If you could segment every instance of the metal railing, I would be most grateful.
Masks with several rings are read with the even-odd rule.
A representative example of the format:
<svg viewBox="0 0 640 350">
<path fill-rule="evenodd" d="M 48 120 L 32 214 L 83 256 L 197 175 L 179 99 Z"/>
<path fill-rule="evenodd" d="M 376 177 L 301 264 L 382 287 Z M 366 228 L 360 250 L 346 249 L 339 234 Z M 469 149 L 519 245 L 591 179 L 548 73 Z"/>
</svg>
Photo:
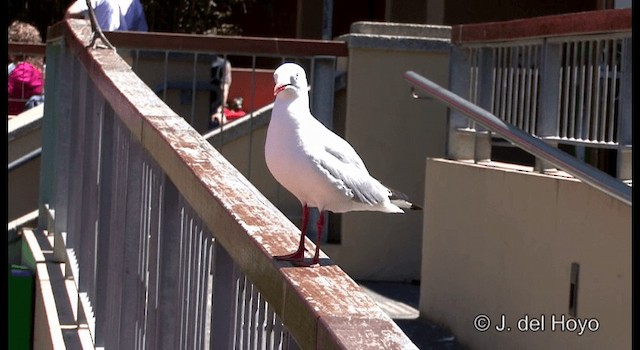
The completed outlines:
<svg viewBox="0 0 640 350">
<path fill-rule="evenodd" d="M 408 71 L 404 76 L 412 85 L 429 94 L 491 131 L 496 133 L 526 151 L 554 165 L 590 185 L 630 205 L 632 204 L 632 191 L 630 187 L 619 180 L 591 166 L 529 134 L 521 129 L 506 122 L 488 111 L 469 101 L 464 99 L 414 72 Z"/>
<path fill-rule="evenodd" d="M 37 158 L 40 157 L 42 148 L 38 148 L 28 153 L 13 161 L 8 164 L 8 171 L 9 173 Z"/>
<path fill-rule="evenodd" d="M 74 320 L 90 329 L 95 346 L 104 348 L 213 349 L 357 348 L 359 344 L 388 349 L 417 348 L 400 329 L 353 280 L 323 254 L 320 267 L 296 268 L 272 258 L 294 246 L 299 230 L 288 220 L 204 138 L 173 111 L 142 81 L 130 70 L 128 64 L 113 50 L 86 48 L 91 36 L 89 23 L 81 20 L 67 20 L 50 27 L 47 48 L 48 69 L 42 161 L 40 226 L 48 229 L 55 237 L 59 259 L 68 258 L 67 278 L 76 284 L 81 297 L 77 302 L 87 318 Z"/>
<path fill-rule="evenodd" d="M 195 129 L 204 134 L 211 130 L 203 121 L 212 113 L 210 108 L 218 93 L 211 68 L 221 59 L 230 62 L 233 72 L 229 98 L 242 97 L 244 110 L 250 115 L 274 100 L 271 91 L 273 69 L 281 63 L 288 61 L 295 61 L 303 66 L 308 73 L 311 87 L 310 96 L 311 109 L 320 121 L 328 125 L 332 125 L 334 85 L 337 58 L 349 55 L 345 42 L 321 40 L 300 40 L 277 38 L 199 36 L 171 33 L 111 32 L 106 34 L 110 42 L 116 46 L 123 56 L 127 57 L 134 71 L 144 81 L 167 103 L 171 89 L 180 91 L 183 116 Z"/>
<path fill-rule="evenodd" d="M 453 28 L 452 40 L 451 91 L 475 103 L 507 122 L 554 145 L 563 144 L 576 147 L 576 157 L 586 161 L 585 148 L 615 151 L 617 164 L 611 174 L 623 180 L 631 180 L 631 94 L 632 62 L 631 9 L 622 9 L 544 17 L 499 23 L 460 25 Z M 474 121 L 452 115 L 451 127 L 467 133 L 475 129 Z M 480 150 L 475 152 L 485 158 L 490 151 Z M 469 158 L 454 151 L 453 158 Z M 461 142 L 472 142 L 469 137 L 462 136 Z M 456 133 L 450 133 L 455 140 Z"/>
</svg>

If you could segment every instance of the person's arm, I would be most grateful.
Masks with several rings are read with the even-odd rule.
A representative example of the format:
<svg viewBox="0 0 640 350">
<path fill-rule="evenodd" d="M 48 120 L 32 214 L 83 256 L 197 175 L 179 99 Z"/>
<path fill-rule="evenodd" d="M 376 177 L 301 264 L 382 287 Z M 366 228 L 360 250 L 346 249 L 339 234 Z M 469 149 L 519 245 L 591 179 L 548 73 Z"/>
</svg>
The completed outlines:
<svg viewBox="0 0 640 350">
<path fill-rule="evenodd" d="M 84 18 L 87 10 L 88 10 L 85 0 L 75 0 L 67 9 L 65 13 L 64 18 Z"/>
</svg>

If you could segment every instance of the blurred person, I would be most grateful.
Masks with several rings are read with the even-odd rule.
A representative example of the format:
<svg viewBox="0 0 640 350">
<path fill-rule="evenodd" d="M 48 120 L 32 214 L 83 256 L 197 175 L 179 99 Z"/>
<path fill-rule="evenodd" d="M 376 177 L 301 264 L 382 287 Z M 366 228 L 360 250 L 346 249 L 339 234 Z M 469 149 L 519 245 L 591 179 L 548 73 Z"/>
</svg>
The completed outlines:
<svg viewBox="0 0 640 350">
<path fill-rule="evenodd" d="M 226 107 L 229 91 L 232 81 L 232 67 L 229 61 L 221 57 L 217 57 L 215 61 L 212 64 L 211 75 L 212 77 L 211 81 L 214 88 L 212 92 L 212 113 L 209 120 L 209 128 L 213 129 L 227 122 L 227 115 L 229 111 Z"/>
<path fill-rule="evenodd" d="M 44 62 L 42 57 L 27 55 L 8 55 L 8 74 L 7 78 L 8 84 L 8 114 L 10 117 L 18 114 L 29 108 L 36 106 L 44 101 Z M 20 21 L 13 21 L 8 28 L 8 42 L 16 43 L 37 44 L 41 44 L 42 40 L 41 35 L 37 28 L 31 24 Z"/>
<path fill-rule="evenodd" d="M 91 0 L 92 6 L 95 12 L 96 18 L 101 30 L 106 31 L 148 31 L 148 26 L 143 8 L 139 0 Z M 88 9 L 86 0 L 75 0 L 67 9 L 65 13 L 65 18 L 88 18 Z"/>
</svg>

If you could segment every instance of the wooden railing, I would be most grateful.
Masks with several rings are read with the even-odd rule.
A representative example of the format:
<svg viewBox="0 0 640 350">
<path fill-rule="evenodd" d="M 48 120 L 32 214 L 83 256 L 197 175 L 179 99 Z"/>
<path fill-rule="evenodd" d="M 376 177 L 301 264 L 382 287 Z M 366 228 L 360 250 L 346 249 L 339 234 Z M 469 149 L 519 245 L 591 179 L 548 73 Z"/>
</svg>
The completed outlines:
<svg viewBox="0 0 640 350">
<path fill-rule="evenodd" d="M 301 268 L 271 258 L 293 248 L 300 231 L 181 117 L 165 105 L 157 95 L 134 74 L 128 64 L 114 50 L 86 48 L 91 36 L 89 22 L 69 19 L 49 28 L 47 52 L 47 73 L 40 204 L 40 227 L 55 237 L 59 258 L 69 259 L 66 279 L 74 281 L 81 299 L 77 301 L 86 316 L 94 345 L 106 348 L 197 349 L 259 348 L 346 349 L 370 348 L 393 349 L 417 348 L 401 330 L 358 285 L 325 255 L 321 255 L 321 267 Z"/>
</svg>

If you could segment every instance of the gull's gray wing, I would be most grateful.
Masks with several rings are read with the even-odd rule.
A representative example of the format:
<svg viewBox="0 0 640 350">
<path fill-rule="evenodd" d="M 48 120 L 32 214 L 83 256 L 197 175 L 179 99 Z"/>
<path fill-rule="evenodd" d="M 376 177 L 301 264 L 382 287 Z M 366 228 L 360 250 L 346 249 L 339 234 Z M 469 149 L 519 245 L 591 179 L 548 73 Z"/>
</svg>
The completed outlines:
<svg viewBox="0 0 640 350">
<path fill-rule="evenodd" d="M 328 176 L 330 181 L 341 191 L 354 200 L 371 205 L 375 205 L 389 199 L 390 191 L 377 180 L 370 175 L 365 166 L 362 160 L 349 143 L 336 135 L 332 134 L 324 145 L 324 151 L 314 159 L 318 167 Z"/>
</svg>

